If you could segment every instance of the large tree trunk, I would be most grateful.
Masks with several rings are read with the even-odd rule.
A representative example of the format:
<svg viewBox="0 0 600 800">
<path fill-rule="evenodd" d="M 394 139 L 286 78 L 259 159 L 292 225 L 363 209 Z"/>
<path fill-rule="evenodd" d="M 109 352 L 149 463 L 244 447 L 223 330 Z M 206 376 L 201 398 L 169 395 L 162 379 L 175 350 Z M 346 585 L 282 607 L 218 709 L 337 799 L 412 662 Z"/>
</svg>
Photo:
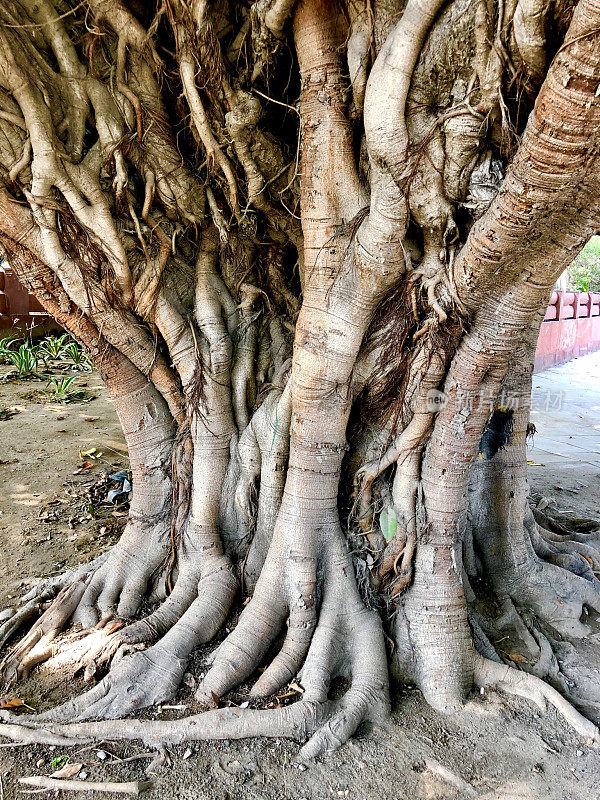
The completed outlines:
<svg viewBox="0 0 600 800">
<path fill-rule="evenodd" d="M 258 735 L 311 737 L 303 752 L 309 757 L 336 748 L 366 719 L 378 721 L 389 712 L 388 661 L 384 629 L 394 643 L 393 670 L 418 684 L 428 702 L 444 713 L 458 710 L 472 686 L 492 684 L 555 704 L 584 736 L 597 738 L 597 729 L 561 696 L 571 694 L 556 656 L 562 640 L 585 636 L 584 610 L 600 610 L 597 537 L 555 535 L 529 510 L 525 452 L 535 340 L 551 286 L 600 223 L 598 137 L 600 126 L 600 5 L 593 0 L 557 3 L 453 1 L 259 0 L 252 4 L 185 2 L 139 6 L 126 0 L 91 0 L 87 3 L 12 0 L 0 12 L 0 243 L 16 272 L 54 316 L 90 349 L 112 395 L 129 447 L 135 494 L 123 538 L 105 558 L 38 587 L 0 628 L 3 644 L 55 593 L 57 597 L 3 660 L 0 676 L 13 682 L 51 654 L 50 644 L 68 624 L 107 626 L 101 646 L 96 635 L 82 661 L 88 678 L 107 673 L 89 692 L 20 726 L 2 725 L 0 734 L 14 739 L 63 742 L 118 737 L 158 741 Z M 174 696 L 193 649 L 212 639 L 231 612 L 237 592 L 252 593 L 235 626 L 213 655 L 197 696 L 207 708 L 265 666 L 249 694 L 270 697 L 300 675 L 303 699 L 277 711 L 213 711 L 173 724 L 82 722 L 122 716 Z M 505 665 L 495 642 L 509 635 L 529 654 L 530 674 Z M 331 682 L 340 675 L 349 680 L 343 698 L 330 699 Z M 155 604 L 150 614 L 135 618 L 145 597 Z M 128 624 L 105 625 L 112 614 Z"/>
</svg>

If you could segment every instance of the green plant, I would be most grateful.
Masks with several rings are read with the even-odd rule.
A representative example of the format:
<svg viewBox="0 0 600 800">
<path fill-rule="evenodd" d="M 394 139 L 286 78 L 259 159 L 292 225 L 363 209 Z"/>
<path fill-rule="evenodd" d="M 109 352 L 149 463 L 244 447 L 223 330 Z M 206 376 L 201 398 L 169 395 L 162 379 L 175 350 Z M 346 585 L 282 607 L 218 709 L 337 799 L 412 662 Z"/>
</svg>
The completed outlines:
<svg viewBox="0 0 600 800">
<path fill-rule="evenodd" d="M 81 388 L 72 389 L 73 383 L 77 380 L 77 376 L 71 376 L 67 377 L 49 377 L 48 386 L 50 390 L 52 399 L 62 403 L 67 403 L 83 399 L 87 396 L 85 390 Z"/>
<path fill-rule="evenodd" d="M 13 335 L 10 335 L 1 339 L 0 340 L 0 362 L 5 363 L 10 363 L 8 358 L 5 351 L 11 350 L 12 346 L 15 342 L 19 341 L 19 338 Z"/>
<path fill-rule="evenodd" d="M 594 236 L 590 240 L 568 268 L 568 287 L 570 290 L 586 292 L 596 292 L 600 291 L 600 236 Z"/>
<path fill-rule="evenodd" d="M 70 756 L 66 754 L 61 754 L 53 759 L 51 762 L 51 768 L 55 770 L 63 767 L 70 762 Z"/>
<path fill-rule="evenodd" d="M 39 346 L 39 352 L 46 360 L 59 360 L 62 352 L 66 346 L 72 342 L 70 335 L 66 333 L 60 336 L 48 336 L 43 339 Z"/>
<path fill-rule="evenodd" d="M 59 358 L 60 361 L 69 363 L 75 368 L 82 371 L 91 371 L 93 368 L 92 362 L 87 352 L 74 341 L 71 341 L 63 347 L 60 353 Z"/>
<path fill-rule="evenodd" d="M 15 367 L 17 376 L 21 378 L 37 375 L 40 361 L 41 360 L 38 352 L 38 348 L 28 341 L 20 345 L 17 349 L 13 349 L 9 346 L 2 350 L 1 354 L 5 361 Z"/>
</svg>

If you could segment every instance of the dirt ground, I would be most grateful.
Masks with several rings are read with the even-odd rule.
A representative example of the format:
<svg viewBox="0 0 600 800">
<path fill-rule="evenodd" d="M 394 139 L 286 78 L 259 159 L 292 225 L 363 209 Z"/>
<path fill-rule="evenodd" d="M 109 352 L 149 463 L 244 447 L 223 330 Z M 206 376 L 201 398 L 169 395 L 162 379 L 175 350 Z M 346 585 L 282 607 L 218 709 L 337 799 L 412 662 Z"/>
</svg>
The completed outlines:
<svg viewBox="0 0 600 800">
<path fill-rule="evenodd" d="M 77 382 L 93 400 L 64 404 L 51 402 L 43 379 L 11 380 L 0 383 L 0 407 L 16 413 L 8 419 L 0 420 L 0 607 L 4 607 L 41 577 L 61 573 L 67 568 L 91 559 L 92 555 L 114 542 L 113 528 L 119 528 L 118 517 L 99 521 L 89 515 L 85 489 L 104 471 L 116 471 L 127 464 L 127 451 L 119 423 L 102 382 L 96 373 L 80 373 Z M 80 452 L 86 452 L 95 447 L 102 455 L 100 459 L 80 457 Z M 73 476 L 80 465 L 91 460 L 93 467 Z M 0 366 L 0 377 L 10 372 L 9 368 Z"/>
<path fill-rule="evenodd" d="M 394 687 L 394 713 L 388 729 L 361 730 L 356 738 L 327 760 L 306 766 L 295 761 L 300 746 L 283 740 L 204 743 L 171 749 L 166 763 L 151 774 L 154 786 L 143 795 L 150 800 L 198 799 L 203 800 L 300 800 L 350 798 L 358 800 L 471 800 L 593 800 L 600 797 L 600 752 L 584 744 L 553 710 L 543 712 L 529 703 L 494 692 L 471 696 L 461 714 L 446 718 L 432 711 L 415 688 Z M 85 561 L 114 542 L 123 523 L 123 512 L 102 502 L 94 488 L 102 484 L 102 475 L 127 466 L 126 451 L 115 413 L 96 373 L 80 378 L 93 398 L 90 402 L 61 405 L 47 401 L 40 381 L 11 381 L 0 384 L 0 609 L 8 605 L 39 579 Z M 83 765 L 78 777 L 88 780 L 144 780 L 153 755 L 140 745 L 100 743 L 92 748 L 0 747 L 0 800 L 26 796 L 18 777 L 50 774 L 64 756 Z M 83 686 L 55 668 L 40 669 L 21 687 L 19 696 L 36 708 L 48 707 Z M 599 474 L 575 495 L 556 490 L 560 507 L 583 515 L 598 506 Z M 192 688 L 185 687 L 172 704 L 181 708 L 161 709 L 150 715 L 162 719 L 189 713 L 194 707 Z M 548 497 L 554 484 L 552 463 L 548 463 L 541 492 Z M 113 797 L 105 793 L 63 792 L 63 797 Z M 202 669 L 203 653 L 197 655 L 189 670 L 194 674 Z M 1 408 L 19 412 L 2 420 Z M 92 466 L 74 475 L 86 460 Z M 83 455 L 94 447 L 99 458 Z"/>
</svg>

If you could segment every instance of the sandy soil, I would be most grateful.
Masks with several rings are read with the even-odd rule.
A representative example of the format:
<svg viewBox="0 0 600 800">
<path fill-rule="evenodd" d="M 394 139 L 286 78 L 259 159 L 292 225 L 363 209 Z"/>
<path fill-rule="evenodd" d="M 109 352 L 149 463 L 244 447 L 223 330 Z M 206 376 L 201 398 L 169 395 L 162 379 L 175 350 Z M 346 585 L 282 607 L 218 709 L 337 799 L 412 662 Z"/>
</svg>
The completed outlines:
<svg viewBox="0 0 600 800">
<path fill-rule="evenodd" d="M 66 568 L 91 559 L 93 554 L 114 542 L 113 529 L 118 527 L 118 517 L 79 520 L 89 516 L 86 500 L 86 489 L 104 472 L 117 470 L 127 463 L 127 451 L 118 420 L 99 376 L 94 373 L 78 373 L 77 386 L 84 388 L 92 400 L 62 405 L 51 401 L 44 380 L 7 381 L 0 384 L 0 407 L 18 412 L 8 419 L 0 420 L 0 608 L 5 606 L 39 578 L 63 572 Z M 80 457 L 80 451 L 88 451 L 94 447 L 103 454 L 99 460 L 91 459 L 94 466 L 78 475 L 72 475 L 86 459 Z M 10 372 L 9 368 L 0 367 L 0 377 Z"/>
<path fill-rule="evenodd" d="M 584 744 L 552 710 L 543 713 L 534 705 L 493 692 L 471 697 L 461 714 L 445 718 L 429 709 L 416 689 L 396 686 L 393 718 L 387 730 L 360 730 L 359 736 L 326 761 L 305 766 L 295 762 L 299 745 L 282 740 L 208 743 L 171 749 L 167 763 L 153 774 L 154 786 L 145 795 L 149 800 L 202 799 L 295 800 L 351 798 L 359 800 L 454 800 L 477 797 L 485 800 L 591 800 L 599 797 L 600 753 Z M 43 383 L 31 381 L 0 384 L 0 407 L 17 408 L 18 414 L 0 422 L 0 609 L 39 578 L 63 571 L 65 567 L 86 561 L 113 542 L 124 519 L 100 504 L 88 520 L 88 492 L 104 472 L 126 466 L 125 448 L 116 417 L 96 373 L 80 379 L 96 398 L 85 404 L 59 405 L 42 400 Z M 152 756 L 142 746 L 103 744 L 85 749 L 36 747 L 0 749 L 0 800 L 25 796 L 16 779 L 33 774 L 49 775 L 54 760 L 68 754 L 72 763 L 81 763 L 86 780 L 143 780 Z M 82 686 L 61 670 L 39 669 L 19 690 L 22 697 L 37 708 L 52 705 Z M 560 499 L 560 505 L 582 514 L 598 502 L 591 489 Z M 152 716 L 164 719 L 188 713 L 194 706 L 191 688 L 184 688 L 174 702 L 186 708 L 153 712 Z M 73 476 L 82 461 L 79 453 L 93 447 L 105 454 L 90 469 Z M 548 497 L 553 481 L 549 463 L 542 492 Z M 190 672 L 202 670 L 203 653 L 196 655 Z M 89 797 L 89 793 L 69 792 L 70 798 Z"/>
</svg>

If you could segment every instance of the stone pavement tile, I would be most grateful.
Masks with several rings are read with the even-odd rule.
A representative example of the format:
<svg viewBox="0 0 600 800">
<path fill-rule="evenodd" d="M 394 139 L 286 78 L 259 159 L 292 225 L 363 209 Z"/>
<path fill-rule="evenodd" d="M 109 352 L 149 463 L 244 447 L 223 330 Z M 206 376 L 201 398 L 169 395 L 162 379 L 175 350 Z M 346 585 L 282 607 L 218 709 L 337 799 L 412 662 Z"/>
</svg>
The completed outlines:
<svg viewBox="0 0 600 800">
<path fill-rule="evenodd" d="M 582 451 L 589 454 L 595 461 L 595 456 L 599 454 L 598 447 L 592 444 L 586 445 L 585 443 L 579 444 L 575 442 L 569 442 L 546 439 L 535 443 L 534 447 L 536 451 L 543 451 L 555 454 L 559 454 L 570 458 L 582 457 Z"/>
</svg>

